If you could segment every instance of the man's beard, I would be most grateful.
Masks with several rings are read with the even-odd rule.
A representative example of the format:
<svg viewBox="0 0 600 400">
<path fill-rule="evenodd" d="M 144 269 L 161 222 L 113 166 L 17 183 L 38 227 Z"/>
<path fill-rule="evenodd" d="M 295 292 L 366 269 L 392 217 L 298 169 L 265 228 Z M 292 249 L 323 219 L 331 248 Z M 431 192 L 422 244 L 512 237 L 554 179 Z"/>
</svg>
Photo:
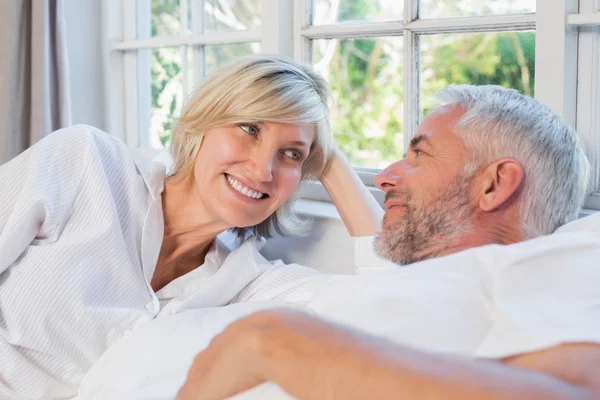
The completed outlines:
<svg viewBox="0 0 600 400">
<path fill-rule="evenodd" d="M 475 209 L 470 205 L 468 196 L 470 184 L 474 175 L 475 174 L 461 174 L 437 197 L 424 206 L 414 204 L 411 194 L 407 192 L 390 191 L 386 194 L 386 198 L 398 198 L 406 203 L 406 214 L 389 224 L 384 224 L 383 231 L 377 236 L 375 247 L 377 254 L 397 264 L 404 265 L 451 253 L 450 248 L 455 243 L 466 233 L 470 231 L 471 222 L 469 220 Z"/>
</svg>

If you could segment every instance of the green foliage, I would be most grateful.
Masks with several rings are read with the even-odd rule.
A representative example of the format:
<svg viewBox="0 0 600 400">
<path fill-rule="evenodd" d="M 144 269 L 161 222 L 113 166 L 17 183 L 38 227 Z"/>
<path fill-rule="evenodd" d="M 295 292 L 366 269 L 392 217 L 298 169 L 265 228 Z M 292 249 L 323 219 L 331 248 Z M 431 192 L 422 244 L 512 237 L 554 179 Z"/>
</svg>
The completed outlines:
<svg viewBox="0 0 600 400">
<path fill-rule="evenodd" d="M 502 32 L 500 33 L 491 33 L 425 36 L 421 40 L 422 47 L 428 48 L 431 54 L 423 68 L 425 72 L 421 78 L 422 104 L 426 115 L 435 105 L 432 94 L 437 90 L 453 83 L 460 84 L 473 84 L 477 85 L 492 84 L 515 89 L 527 95 L 533 96 L 534 92 L 535 58 L 535 32 Z"/>
</svg>

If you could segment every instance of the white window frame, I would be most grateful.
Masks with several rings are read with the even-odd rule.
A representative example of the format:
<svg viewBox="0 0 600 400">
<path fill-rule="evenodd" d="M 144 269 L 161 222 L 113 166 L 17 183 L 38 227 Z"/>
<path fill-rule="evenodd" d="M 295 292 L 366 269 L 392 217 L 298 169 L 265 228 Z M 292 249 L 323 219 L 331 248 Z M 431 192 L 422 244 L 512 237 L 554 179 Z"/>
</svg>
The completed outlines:
<svg viewBox="0 0 600 400">
<path fill-rule="evenodd" d="M 576 118 L 575 127 L 582 138 L 588 150 L 591 167 L 592 192 L 586 202 L 585 207 L 589 209 L 600 210 L 600 0 L 580 0 L 578 13 L 572 13 L 566 17 L 566 23 L 569 29 L 577 31 L 578 37 L 578 62 L 576 76 L 577 81 L 576 112 Z"/>
<path fill-rule="evenodd" d="M 420 118 L 417 43 L 418 34 L 479 32 L 503 30 L 536 30 L 536 63 L 535 96 L 577 129 L 589 151 L 592 166 L 593 192 L 586 202 L 586 208 L 600 209 L 600 0 L 537 0 L 536 14 L 509 15 L 428 20 L 417 20 L 417 0 L 404 0 L 404 17 L 402 21 L 374 23 L 353 22 L 330 25 L 310 25 L 311 0 L 263 0 L 263 23 L 260 29 L 219 33 L 202 33 L 203 13 L 201 2 L 193 1 L 192 34 L 188 36 L 136 39 L 136 24 L 126 23 L 147 10 L 138 8 L 144 3 L 131 0 L 103 0 L 104 59 L 104 77 L 106 84 L 106 119 L 109 132 L 122 139 L 139 153 L 149 155 L 156 154 L 157 150 L 147 149 L 138 132 L 149 129 L 138 116 L 147 109 L 137 101 L 149 88 L 149 68 L 141 68 L 135 51 L 143 48 L 261 42 L 261 53 L 285 55 L 300 61 L 310 61 L 310 41 L 315 39 L 361 37 L 404 36 L 404 64 L 414 68 L 405 68 L 404 135 L 405 147 L 413 135 Z M 319 183 L 303 187 L 300 197 L 328 201 L 329 197 Z M 358 168 L 357 172 L 376 197 L 381 198 L 381 193 L 373 187 L 373 178 L 378 171 Z M 197 82 L 203 76 L 202 63 L 195 62 L 194 78 Z M 203 59 L 203 46 L 195 51 L 194 58 Z M 182 25 L 187 24 L 187 18 L 182 19 Z M 134 76 L 139 79 L 125 79 Z"/>
</svg>

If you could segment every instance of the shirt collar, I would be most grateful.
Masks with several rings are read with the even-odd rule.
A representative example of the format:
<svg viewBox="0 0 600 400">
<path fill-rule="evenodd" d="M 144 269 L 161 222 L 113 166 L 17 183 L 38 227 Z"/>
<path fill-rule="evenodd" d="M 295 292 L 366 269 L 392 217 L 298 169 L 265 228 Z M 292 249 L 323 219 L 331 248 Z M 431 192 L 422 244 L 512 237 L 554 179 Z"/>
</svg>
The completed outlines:
<svg viewBox="0 0 600 400">
<path fill-rule="evenodd" d="M 166 174 L 166 167 L 164 163 L 135 158 L 134 161 L 138 170 L 144 181 L 153 200 L 162 195 L 164 188 L 164 182 Z"/>
</svg>

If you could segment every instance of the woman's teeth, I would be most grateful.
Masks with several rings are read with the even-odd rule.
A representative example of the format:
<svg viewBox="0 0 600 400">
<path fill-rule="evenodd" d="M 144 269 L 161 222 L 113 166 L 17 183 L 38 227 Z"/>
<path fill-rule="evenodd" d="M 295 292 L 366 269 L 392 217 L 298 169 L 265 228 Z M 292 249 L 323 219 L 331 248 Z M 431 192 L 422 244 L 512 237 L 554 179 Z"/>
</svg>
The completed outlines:
<svg viewBox="0 0 600 400">
<path fill-rule="evenodd" d="M 265 195 L 262 193 L 254 191 L 243 185 L 238 181 L 228 175 L 226 175 L 228 181 L 232 188 L 246 196 L 255 199 L 260 199 Z"/>
</svg>

